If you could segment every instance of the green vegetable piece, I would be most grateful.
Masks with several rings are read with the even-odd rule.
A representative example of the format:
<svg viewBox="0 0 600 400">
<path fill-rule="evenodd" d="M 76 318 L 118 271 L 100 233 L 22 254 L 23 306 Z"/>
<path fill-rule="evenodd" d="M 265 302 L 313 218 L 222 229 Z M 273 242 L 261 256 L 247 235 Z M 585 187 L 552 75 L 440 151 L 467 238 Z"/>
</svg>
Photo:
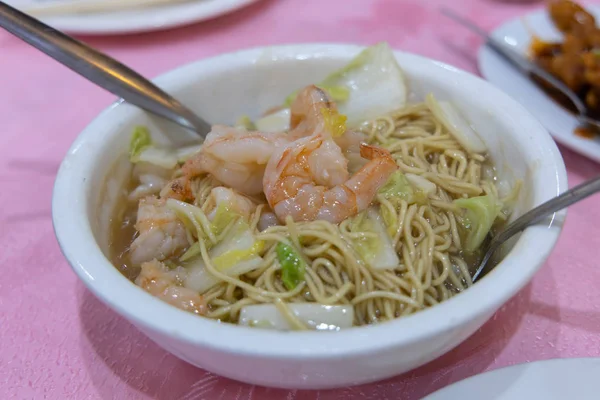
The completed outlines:
<svg viewBox="0 0 600 400">
<path fill-rule="evenodd" d="M 464 199 L 458 199 L 453 202 L 458 206 L 467 210 L 463 220 L 463 227 L 468 231 L 464 246 L 466 252 L 473 252 L 478 249 L 490 230 L 495 220 L 502 209 L 502 205 L 493 195 L 486 195 Z"/>
<path fill-rule="evenodd" d="M 415 192 L 414 190 L 414 195 L 408 200 L 409 204 L 413 204 L 424 205 L 428 203 L 428 197 L 426 193 L 424 191 L 420 190 L 416 190 Z"/>
<path fill-rule="evenodd" d="M 386 228 L 385 220 L 383 216 L 376 207 L 371 207 L 362 212 L 353 219 L 350 226 L 351 232 L 358 234 L 351 239 L 354 249 L 366 264 L 373 269 L 393 269 L 397 267 L 400 262 L 392 241 L 393 232 L 389 235 L 389 228 Z"/>
<path fill-rule="evenodd" d="M 329 95 L 335 102 L 343 102 L 348 100 L 350 96 L 350 91 L 347 87 L 343 86 L 338 86 L 320 85 Z"/>
<path fill-rule="evenodd" d="M 326 91 L 337 104 L 340 114 L 346 115 L 348 119 L 346 124 L 350 128 L 356 127 L 361 123 L 392 112 L 405 106 L 407 99 L 408 90 L 403 72 L 398 64 L 394 53 L 386 43 L 382 42 L 365 49 L 347 64 L 333 73 L 316 85 Z M 297 96 L 297 91 L 288 96 L 284 103 L 284 107 L 289 107 Z"/>
<path fill-rule="evenodd" d="M 243 115 L 237 120 L 236 125 L 237 127 L 241 127 L 246 129 L 247 130 L 255 130 L 256 128 L 252 120 L 251 120 L 249 116 L 245 115 Z"/>
<path fill-rule="evenodd" d="M 384 186 L 379 189 L 378 193 L 395 204 L 397 203 L 397 200 L 405 200 L 408 202 L 412 201 L 415 193 L 413 188 L 408 180 L 404 174 L 400 171 L 395 171 L 390 177 Z"/>
<path fill-rule="evenodd" d="M 339 86 L 334 86 L 319 84 L 317 86 L 325 91 L 331 98 L 335 102 L 343 102 L 348 100 L 350 96 L 350 91 L 347 87 L 338 85 Z M 287 96 L 284 102 L 284 106 L 287 108 L 291 106 L 293 102 L 296 98 L 298 94 L 298 91 L 296 91 L 291 94 Z"/>
<path fill-rule="evenodd" d="M 292 247 L 280 242 L 279 242 L 276 247 L 277 258 L 282 269 L 282 279 L 284 284 L 288 290 L 292 290 L 300 283 L 304 280 L 305 269 L 306 267 L 305 263 L 302 259 Z"/>
<path fill-rule="evenodd" d="M 145 148 L 152 145 L 152 140 L 149 132 L 147 128 L 142 126 L 135 127 L 130 141 L 129 152 L 131 162 L 137 162 L 140 154 Z"/>
<path fill-rule="evenodd" d="M 263 251 L 264 247 L 264 241 L 256 241 L 250 248 L 244 249 L 237 249 L 231 250 L 219 256 L 214 258 L 212 261 L 216 269 L 223 271 L 228 269 L 238 264 L 251 258 L 256 256 Z"/>
<path fill-rule="evenodd" d="M 347 80 L 347 76 L 351 73 L 362 68 L 372 62 L 382 44 L 381 43 L 368 47 L 362 51 L 346 65 L 327 76 L 322 82 L 322 86 L 333 86 Z"/>
<path fill-rule="evenodd" d="M 377 237 L 365 236 L 365 237 L 353 239 L 354 247 L 357 252 L 368 265 L 373 265 L 376 258 L 381 249 L 382 245 L 381 239 Z M 351 228 L 352 232 L 376 233 L 377 231 L 373 221 L 368 217 L 366 212 L 361 212 L 353 222 Z"/>
<path fill-rule="evenodd" d="M 387 233 L 392 239 L 396 233 L 398 226 L 398 218 L 396 213 L 391 212 L 387 207 L 381 207 L 381 215 L 384 223 L 387 228 Z"/>
<path fill-rule="evenodd" d="M 250 320 L 248 324 L 249 327 L 259 328 L 266 329 L 272 329 L 273 325 L 270 321 L 266 320 Z"/>
<path fill-rule="evenodd" d="M 164 265 L 168 267 L 168 268 L 172 270 L 173 269 L 177 268 L 178 265 L 174 262 L 170 260 L 166 260 L 162 262 L 164 263 Z"/>
<path fill-rule="evenodd" d="M 217 207 L 215 216 L 211 224 L 211 229 L 215 236 L 219 236 L 229 225 L 231 222 L 240 217 L 240 215 L 230 209 L 228 204 L 221 202 Z"/>
<path fill-rule="evenodd" d="M 381 115 L 387 114 L 403 107 L 406 103 L 408 90 L 403 72 L 398 64 L 394 54 L 390 47 L 385 43 L 379 43 L 365 49 L 342 68 L 335 71 L 320 83 L 319 87 L 342 87 L 349 90 L 349 95 L 347 100 L 338 104 L 339 112 L 348 116 L 347 126 L 351 128 L 356 126 L 362 122 L 371 120 Z"/>
<path fill-rule="evenodd" d="M 194 244 L 190 246 L 188 250 L 182 255 L 180 256 L 179 261 L 184 262 L 196 257 L 200 255 L 201 253 L 200 243 L 199 242 L 195 242 Z"/>
</svg>

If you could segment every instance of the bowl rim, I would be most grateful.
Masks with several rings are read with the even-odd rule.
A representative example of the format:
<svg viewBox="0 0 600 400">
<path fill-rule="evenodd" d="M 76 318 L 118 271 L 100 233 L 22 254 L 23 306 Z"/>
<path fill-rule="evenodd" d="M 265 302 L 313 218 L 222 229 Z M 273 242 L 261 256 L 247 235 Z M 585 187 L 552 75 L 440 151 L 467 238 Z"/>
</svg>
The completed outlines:
<svg viewBox="0 0 600 400">
<path fill-rule="evenodd" d="M 336 332 L 282 332 L 249 328 L 198 317 L 169 305 L 145 292 L 125 278 L 103 254 L 93 235 L 88 217 L 88 207 L 85 187 L 90 184 L 82 173 L 93 168 L 93 161 L 100 153 L 93 144 L 103 140 L 101 132 L 125 122 L 140 111 L 133 107 L 124 107 L 117 102 L 102 111 L 79 135 L 71 146 L 58 171 L 53 191 L 52 208 L 54 230 L 62 252 L 78 277 L 97 298 L 140 328 L 145 328 L 165 337 L 222 352 L 270 358 L 318 359 L 367 354 L 416 343 L 443 332 L 449 332 L 476 318 L 487 317 L 527 284 L 552 251 L 561 231 L 566 211 L 555 214 L 553 227 L 534 226 L 526 229 L 513 249 L 492 272 L 468 290 L 440 304 L 409 316 L 372 326 L 357 327 Z M 543 126 L 518 103 L 496 87 L 476 76 L 442 62 L 405 52 L 394 51 L 396 56 L 406 62 L 433 64 L 453 74 L 454 79 L 460 79 L 481 89 L 507 105 L 543 149 L 546 166 L 537 171 L 534 182 L 544 179 L 546 183 L 542 194 L 534 193 L 544 199 L 557 195 L 567 188 L 566 168 L 557 146 Z M 317 57 L 322 54 L 350 58 L 365 47 L 345 44 L 295 44 L 253 48 L 211 57 L 186 64 L 161 75 L 153 81 L 165 89 L 194 78 L 207 68 L 234 60 L 245 63 L 258 59 L 267 49 L 272 58 L 305 55 Z M 507 264 L 519 264 L 521 274 L 504 268 Z M 527 247 L 518 244 L 527 242 Z"/>
</svg>

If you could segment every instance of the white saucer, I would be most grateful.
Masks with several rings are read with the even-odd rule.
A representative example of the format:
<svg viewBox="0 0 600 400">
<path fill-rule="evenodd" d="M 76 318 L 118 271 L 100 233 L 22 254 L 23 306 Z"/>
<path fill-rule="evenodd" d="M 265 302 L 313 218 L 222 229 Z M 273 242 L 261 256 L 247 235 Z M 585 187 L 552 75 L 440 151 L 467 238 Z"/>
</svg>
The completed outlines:
<svg viewBox="0 0 600 400">
<path fill-rule="evenodd" d="M 555 140 L 577 152 L 594 160 L 600 162 L 600 137 L 589 139 L 579 137 L 574 134 L 574 130 L 577 126 L 577 120 L 567 111 L 557 104 L 532 82 L 486 46 L 481 46 L 478 56 L 479 69 L 484 78 L 503 90 L 523 105 L 539 120 L 544 124 Z M 542 39 L 551 40 L 561 39 L 561 34 L 555 29 L 545 9 L 524 16 L 516 18 L 502 25 L 491 33 L 493 37 L 502 40 L 518 52 L 525 54 L 531 39 L 531 34 L 526 28 L 525 24 Z M 586 9 L 600 20 L 600 6 L 586 6 Z"/>
<path fill-rule="evenodd" d="M 573 359 L 557 359 L 521 364 L 484 373 L 461 381 L 440 390 L 424 398 L 423 400 L 596 400 L 600 399 L 600 358 L 575 358 Z"/>
<path fill-rule="evenodd" d="M 148 31 L 153 31 L 187 25 L 219 16 L 233 11 L 248 5 L 259 0 L 196 0 L 185 2 L 135 10 L 107 12 L 88 14 L 55 15 L 39 18 L 45 23 L 57 29 L 70 33 L 93 35 L 136 33 Z M 33 0 L 7 0 L 6 2 L 17 8 L 21 7 L 26 3 L 31 3 Z"/>
</svg>

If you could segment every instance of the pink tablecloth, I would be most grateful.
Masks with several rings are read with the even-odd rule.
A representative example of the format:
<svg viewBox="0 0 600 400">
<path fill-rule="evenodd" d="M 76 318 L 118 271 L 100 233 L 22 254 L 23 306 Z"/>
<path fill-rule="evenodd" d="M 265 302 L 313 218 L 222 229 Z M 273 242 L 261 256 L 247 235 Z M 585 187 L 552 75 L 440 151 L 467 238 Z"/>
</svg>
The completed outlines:
<svg viewBox="0 0 600 400">
<path fill-rule="evenodd" d="M 571 208 L 562 237 L 550 259 L 531 283 L 492 318 L 479 332 L 452 352 L 419 369 L 387 381 L 347 389 L 315 392 L 293 392 L 255 387 L 224 379 L 193 367 L 163 351 L 117 315 L 102 305 L 79 283 L 59 251 L 51 225 L 51 190 L 58 165 L 76 135 L 114 98 L 6 33 L 0 33 L 0 178 L 0 399 L 14 399 L 374 399 L 395 398 L 416 399 L 441 387 L 474 374 L 512 364 L 558 357 L 600 356 L 600 270 L 598 262 L 600 243 L 600 197 L 591 198 Z M 475 55 L 479 40 L 437 14 L 436 6 L 446 3 L 490 28 L 535 6 L 522 1 L 460 0 L 449 2 L 442 0 L 263 0 L 244 10 L 203 24 L 165 32 L 117 38 L 87 38 L 89 42 L 150 77 L 192 60 L 246 47 L 291 42 L 346 42 L 369 44 L 386 39 L 393 47 L 439 59 L 475 73 Z M 562 147 L 571 186 L 600 173 L 600 166 Z"/>
</svg>

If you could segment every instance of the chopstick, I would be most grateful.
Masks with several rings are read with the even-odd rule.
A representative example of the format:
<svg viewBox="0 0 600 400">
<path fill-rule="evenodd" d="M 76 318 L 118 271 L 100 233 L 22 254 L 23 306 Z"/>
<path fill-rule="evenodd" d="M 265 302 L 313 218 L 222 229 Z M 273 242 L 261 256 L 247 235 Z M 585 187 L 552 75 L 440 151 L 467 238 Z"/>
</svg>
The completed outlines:
<svg viewBox="0 0 600 400">
<path fill-rule="evenodd" d="M 469 20 L 460 16 L 447 8 L 443 7 L 440 10 L 442 14 L 446 16 L 470 30 L 484 39 L 487 46 L 498 55 L 503 58 L 515 67 L 530 80 L 530 75 L 534 75 L 542 79 L 548 83 L 568 97 L 578 111 L 578 118 L 581 123 L 588 125 L 592 125 L 596 127 L 600 127 L 600 122 L 586 116 L 587 107 L 575 92 L 570 89 L 566 84 L 527 58 L 507 47 L 505 44 L 489 35 L 482 29 Z"/>
<path fill-rule="evenodd" d="M 38 17 L 83 13 L 93 13 L 109 11 L 115 11 L 130 10 L 136 8 L 143 8 L 154 7 L 169 4 L 189 2 L 194 0 L 92 0 L 88 1 L 82 0 L 67 0 L 69 1 L 51 2 L 22 8 L 22 11 L 30 15 Z"/>
<path fill-rule="evenodd" d="M 440 12 L 447 17 L 453 20 L 485 40 L 485 44 L 498 55 L 500 56 L 526 74 L 533 73 L 539 75 L 544 79 L 553 79 L 551 76 L 538 66 L 511 48 L 510 48 L 501 41 L 492 37 L 480 27 L 449 9 L 445 7 L 441 7 Z"/>
</svg>

